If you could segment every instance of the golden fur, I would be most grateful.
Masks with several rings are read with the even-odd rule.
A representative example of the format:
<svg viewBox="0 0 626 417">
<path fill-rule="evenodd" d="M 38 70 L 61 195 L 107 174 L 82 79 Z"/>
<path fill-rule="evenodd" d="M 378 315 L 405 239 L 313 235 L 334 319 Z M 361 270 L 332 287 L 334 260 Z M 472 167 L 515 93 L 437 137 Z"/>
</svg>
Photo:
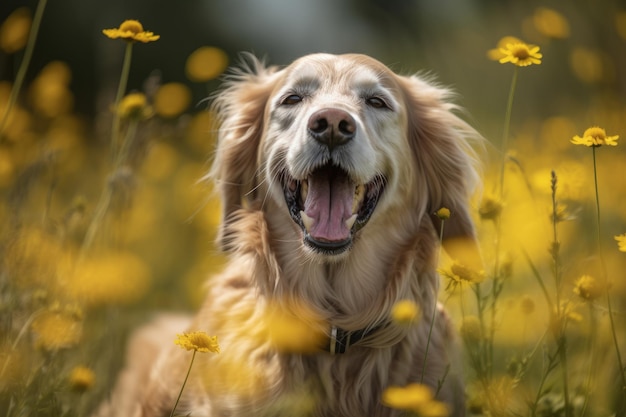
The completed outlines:
<svg viewBox="0 0 626 417">
<path fill-rule="evenodd" d="M 211 174 L 221 193 L 223 204 L 221 243 L 231 259 L 224 272 L 209 281 L 207 301 L 191 321 L 163 316 L 137 333 L 130 344 L 128 364 L 109 402 L 100 408 L 99 415 L 134 416 L 169 416 L 189 364 L 190 354 L 172 343 L 175 334 L 187 329 L 217 335 L 223 352 L 198 354 L 176 414 L 200 416 L 304 415 L 325 416 L 394 416 L 400 413 L 380 404 L 384 388 L 422 380 L 436 390 L 454 356 L 454 336 L 444 312 L 436 307 L 439 279 L 436 273 L 439 221 L 432 213 L 442 206 L 451 209 L 452 217 L 445 222 L 444 247 L 455 257 L 455 241 L 462 240 L 475 252 L 474 231 L 467 205 L 468 196 L 477 179 L 471 142 L 479 137 L 473 129 L 455 115 L 448 91 L 418 76 L 398 76 L 381 63 L 367 56 L 315 54 L 304 57 L 284 68 L 266 67 L 251 56 L 244 68 L 230 76 L 212 108 L 219 117 L 219 140 Z M 309 178 L 323 164 L 340 166 L 344 184 L 367 184 L 382 192 L 367 224 L 351 229 L 344 248 L 323 236 L 304 242 L 305 228 L 289 214 L 285 189 Z M 326 339 L 332 326 L 350 331 L 376 328 L 344 353 L 283 351 L 263 338 L 264 313 L 270 304 L 289 311 L 296 304 L 304 307 L 322 321 L 303 321 L 314 333 L 321 322 Z M 311 117 L 317 110 L 337 109 L 354 123 L 349 129 L 350 140 L 333 149 L 311 139 Z M 463 385 L 452 366 L 437 397 L 449 405 L 454 416 L 464 415 Z M 391 323 L 390 312 L 396 302 L 407 299 L 419 304 L 423 318 L 414 326 Z M 423 364 L 432 312 L 437 312 L 424 371 Z M 335 233 L 348 233 L 341 225 L 327 228 Z M 314 401 L 304 408 L 302 392 Z M 328 239 L 332 250 L 324 249 Z"/>
</svg>

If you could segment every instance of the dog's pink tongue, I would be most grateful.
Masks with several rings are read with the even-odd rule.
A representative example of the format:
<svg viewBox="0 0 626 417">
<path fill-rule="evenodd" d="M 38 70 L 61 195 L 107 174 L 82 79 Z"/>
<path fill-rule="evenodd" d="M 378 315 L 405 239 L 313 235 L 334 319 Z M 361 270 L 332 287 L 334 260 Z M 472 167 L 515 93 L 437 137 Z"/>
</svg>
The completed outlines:
<svg viewBox="0 0 626 417">
<path fill-rule="evenodd" d="M 345 223 L 352 215 L 352 204 L 354 196 L 354 188 L 346 174 L 334 169 L 330 168 L 317 171 L 308 178 L 308 193 L 305 204 L 305 214 L 313 220 L 308 232 L 311 237 L 319 241 L 334 242 L 344 241 L 350 237 L 350 231 Z"/>
</svg>

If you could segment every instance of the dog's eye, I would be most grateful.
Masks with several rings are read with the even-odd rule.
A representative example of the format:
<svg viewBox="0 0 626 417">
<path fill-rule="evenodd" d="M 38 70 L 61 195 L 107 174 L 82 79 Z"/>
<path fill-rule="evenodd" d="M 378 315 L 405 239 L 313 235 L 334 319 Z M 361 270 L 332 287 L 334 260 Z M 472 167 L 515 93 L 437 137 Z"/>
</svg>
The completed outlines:
<svg viewBox="0 0 626 417">
<path fill-rule="evenodd" d="M 294 105 L 302 101 L 303 97 L 297 94 L 290 94 L 283 98 L 281 102 L 282 105 Z"/>
<path fill-rule="evenodd" d="M 390 107 L 387 104 L 382 98 L 378 97 L 370 97 L 366 99 L 366 103 L 371 107 L 381 109 Z"/>
</svg>

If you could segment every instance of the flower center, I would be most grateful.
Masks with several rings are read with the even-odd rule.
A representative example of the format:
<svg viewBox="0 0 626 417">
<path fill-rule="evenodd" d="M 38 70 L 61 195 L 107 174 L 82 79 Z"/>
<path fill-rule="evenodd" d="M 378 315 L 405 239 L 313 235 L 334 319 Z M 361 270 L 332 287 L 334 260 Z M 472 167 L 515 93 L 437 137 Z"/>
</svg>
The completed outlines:
<svg viewBox="0 0 626 417">
<path fill-rule="evenodd" d="M 521 60 L 528 59 L 530 56 L 529 51 L 527 46 L 522 44 L 517 44 L 512 46 L 512 55 Z"/>
<path fill-rule="evenodd" d="M 597 140 L 603 140 L 606 138 L 606 134 L 605 130 L 599 127 L 591 127 L 585 131 L 584 136 L 590 136 Z"/>
<path fill-rule="evenodd" d="M 125 20 L 120 26 L 120 31 L 127 31 L 136 34 L 140 33 L 144 31 L 142 24 L 139 21 L 135 20 Z"/>
</svg>

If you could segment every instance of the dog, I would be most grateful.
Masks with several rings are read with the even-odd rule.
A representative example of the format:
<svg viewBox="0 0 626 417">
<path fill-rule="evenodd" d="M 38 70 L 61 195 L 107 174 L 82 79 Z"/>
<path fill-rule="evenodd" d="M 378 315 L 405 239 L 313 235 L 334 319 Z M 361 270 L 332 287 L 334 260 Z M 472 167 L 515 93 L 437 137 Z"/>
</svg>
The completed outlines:
<svg viewBox="0 0 626 417">
<path fill-rule="evenodd" d="M 167 417 L 177 401 L 176 415 L 205 416 L 394 416 L 402 414 L 381 401 L 385 388 L 416 383 L 427 384 L 455 417 L 465 415 L 463 377 L 450 366 L 456 358 L 453 325 L 437 302 L 439 278 L 436 272 L 440 241 L 451 257 L 479 258 L 468 199 L 479 180 L 476 148 L 481 136 L 459 116 L 450 91 L 421 75 L 401 76 L 370 56 L 315 54 L 302 57 L 284 68 L 268 66 L 251 55 L 228 78 L 211 106 L 218 120 L 218 141 L 210 175 L 220 193 L 223 206 L 219 243 L 230 259 L 223 272 L 209 280 L 206 301 L 194 318 L 161 317 L 137 332 L 130 342 L 128 361 L 109 402 L 101 407 L 98 415 Z M 202 331 L 218 338 L 221 353 L 197 353 L 180 400 L 176 401 L 189 367 L 191 353 L 171 343 L 175 335 L 184 331 Z M 420 307 L 420 319 L 409 325 L 393 321 L 393 306 L 405 299 Z M 443 223 L 434 213 L 443 206 L 452 214 Z"/>
</svg>

